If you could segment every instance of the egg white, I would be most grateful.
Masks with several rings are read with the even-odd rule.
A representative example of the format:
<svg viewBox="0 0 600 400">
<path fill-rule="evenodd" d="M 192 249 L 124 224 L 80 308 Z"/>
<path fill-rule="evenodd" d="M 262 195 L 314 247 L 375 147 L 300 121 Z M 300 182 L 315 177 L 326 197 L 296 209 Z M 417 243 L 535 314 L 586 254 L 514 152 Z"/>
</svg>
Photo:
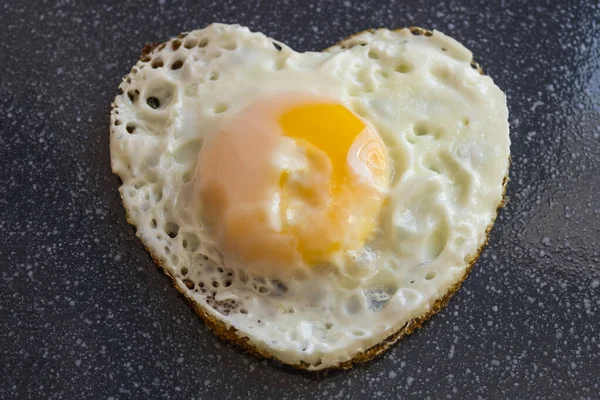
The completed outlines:
<svg viewBox="0 0 600 400">
<path fill-rule="evenodd" d="M 171 40 L 140 59 L 119 87 L 124 92 L 115 99 L 111 116 L 111 168 L 123 180 L 120 190 L 130 223 L 135 225 L 140 238 L 181 290 L 212 319 L 232 328 L 253 347 L 284 362 L 317 370 L 340 365 L 399 331 L 410 322 L 429 313 L 436 302 L 460 282 L 483 245 L 502 199 L 510 146 L 505 96 L 492 80 L 471 67 L 472 54 L 459 43 L 437 31 L 431 35 L 414 35 L 407 29 L 396 31 L 383 30 L 361 33 L 324 52 L 298 53 L 281 43 L 237 25 L 214 24 Z M 375 237 L 348 262 L 333 268 L 298 267 L 288 277 L 252 276 L 238 266 L 225 265 L 214 239 L 207 234 L 189 189 L 202 143 L 238 112 L 262 97 L 286 91 L 303 91 L 333 98 L 373 125 L 387 146 L 393 169 L 389 193 Z"/>
</svg>

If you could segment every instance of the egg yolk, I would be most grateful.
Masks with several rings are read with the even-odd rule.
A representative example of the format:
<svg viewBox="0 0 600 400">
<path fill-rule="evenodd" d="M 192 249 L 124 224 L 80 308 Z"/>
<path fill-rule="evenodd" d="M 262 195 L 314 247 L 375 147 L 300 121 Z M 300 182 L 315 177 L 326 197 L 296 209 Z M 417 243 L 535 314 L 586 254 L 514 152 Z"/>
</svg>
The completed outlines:
<svg viewBox="0 0 600 400">
<path fill-rule="evenodd" d="M 239 113 L 205 143 L 199 157 L 195 177 L 195 183 L 203 220 L 227 262 L 258 272 L 268 269 L 283 269 L 302 264 L 319 265 L 333 262 L 346 251 L 359 249 L 373 232 L 387 188 L 389 176 L 388 157 L 382 142 L 373 129 L 344 106 L 327 98 L 294 93 L 272 96 L 260 100 Z"/>
</svg>

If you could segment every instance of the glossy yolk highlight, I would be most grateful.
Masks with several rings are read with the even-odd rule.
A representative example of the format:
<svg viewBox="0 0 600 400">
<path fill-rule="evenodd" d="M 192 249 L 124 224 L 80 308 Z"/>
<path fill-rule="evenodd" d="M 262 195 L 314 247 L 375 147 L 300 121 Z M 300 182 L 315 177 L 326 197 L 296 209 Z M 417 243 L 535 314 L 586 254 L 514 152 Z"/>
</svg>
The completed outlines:
<svg viewBox="0 0 600 400">
<path fill-rule="evenodd" d="M 203 147 L 198 164 L 195 178 L 204 221 L 217 238 L 218 244 L 227 262 L 259 272 L 269 269 L 283 269 L 302 264 L 318 265 L 333 262 L 342 251 L 359 249 L 374 229 L 387 186 L 389 171 L 384 145 L 375 133 L 363 121 L 342 105 L 320 97 L 279 95 L 259 101 L 241 112 Z"/>
</svg>

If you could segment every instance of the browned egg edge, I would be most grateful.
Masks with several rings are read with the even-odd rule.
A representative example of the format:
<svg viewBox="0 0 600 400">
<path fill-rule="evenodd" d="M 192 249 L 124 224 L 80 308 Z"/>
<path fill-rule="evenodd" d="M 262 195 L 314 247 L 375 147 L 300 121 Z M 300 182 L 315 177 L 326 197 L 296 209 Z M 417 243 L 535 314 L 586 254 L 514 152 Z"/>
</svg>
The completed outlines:
<svg viewBox="0 0 600 400">
<path fill-rule="evenodd" d="M 467 277 L 488 242 L 489 235 L 500 209 L 506 205 L 506 187 L 509 179 L 508 175 L 509 167 L 502 183 L 503 191 L 501 199 L 497 206 L 496 214 L 487 226 L 484 241 L 475 254 L 469 257 L 467 261 L 468 265 L 463 276 L 456 281 L 443 296 L 435 300 L 428 311 L 424 314 L 408 322 L 396 332 L 372 347 L 355 355 L 352 359 L 330 367 L 315 371 L 314 373 L 339 369 L 346 370 L 357 364 L 369 361 L 382 354 L 400 339 L 411 334 L 419 328 L 435 314 L 444 307 L 458 290 Z M 248 338 L 239 336 L 235 328 L 226 326 L 223 322 L 211 315 L 199 304 L 176 284 L 176 278 L 163 265 L 163 261 L 148 248 L 144 242 L 144 246 L 154 261 L 172 281 L 173 285 L 190 303 L 195 312 L 214 333 L 217 337 L 239 346 L 255 356 L 277 360 L 277 358 L 264 349 L 257 348 L 250 343 Z M 147 60 L 147 56 L 156 49 L 162 50 L 170 40 L 164 43 L 150 43 L 145 45 L 139 59 Z M 418 27 L 409 27 L 410 32 L 414 35 L 434 36 L 432 31 Z M 346 48 L 344 44 L 356 36 L 366 32 L 374 33 L 377 29 L 370 29 L 354 34 L 342 40 L 332 47 L 338 46 Z M 302 362 L 290 366 L 302 370 L 309 370 L 310 364 Z M 479 64 L 473 59 L 470 65 L 483 75 L 483 71 Z M 128 214 L 127 208 L 125 206 L 127 222 L 135 226 Z M 178 35 L 178 39 L 185 38 L 186 32 Z M 510 155 L 508 161 L 510 168 L 511 160 Z M 398 31 L 407 28 L 400 28 L 393 31 Z M 111 135 L 114 127 L 111 123 Z M 116 108 L 113 102 L 111 109 Z"/>
</svg>

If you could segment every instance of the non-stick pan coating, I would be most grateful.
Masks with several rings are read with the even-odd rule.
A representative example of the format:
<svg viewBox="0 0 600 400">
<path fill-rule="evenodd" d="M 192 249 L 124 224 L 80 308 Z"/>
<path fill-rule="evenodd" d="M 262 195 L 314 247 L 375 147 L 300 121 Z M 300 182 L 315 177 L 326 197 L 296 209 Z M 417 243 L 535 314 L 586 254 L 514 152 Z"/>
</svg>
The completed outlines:
<svg viewBox="0 0 600 400">
<path fill-rule="evenodd" d="M 376 0 L 335 2 L 176 1 L 28 1 L 6 1 L 0 4 L 0 242 L 0 398 L 64 399 L 235 398 L 342 398 L 346 399 L 397 398 L 600 398 L 600 6 L 595 1 L 547 2 L 502 1 L 381 2 Z M 135 62 L 144 43 L 163 41 L 183 31 L 202 27 L 213 21 L 243 24 L 281 40 L 297 50 L 320 50 L 355 32 L 374 27 L 420 26 L 449 33 L 472 50 L 484 69 L 507 94 L 513 146 L 507 207 L 501 212 L 484 253 L 460 291 L 440 314 L 378 359 L 347 372 L 323 374 L 301 373 L 269 361 L 261 361 L 215 338 L 157 268 L 127 222 L 109 165 L 108 110 L 120 80 Z"/>
</svg>

